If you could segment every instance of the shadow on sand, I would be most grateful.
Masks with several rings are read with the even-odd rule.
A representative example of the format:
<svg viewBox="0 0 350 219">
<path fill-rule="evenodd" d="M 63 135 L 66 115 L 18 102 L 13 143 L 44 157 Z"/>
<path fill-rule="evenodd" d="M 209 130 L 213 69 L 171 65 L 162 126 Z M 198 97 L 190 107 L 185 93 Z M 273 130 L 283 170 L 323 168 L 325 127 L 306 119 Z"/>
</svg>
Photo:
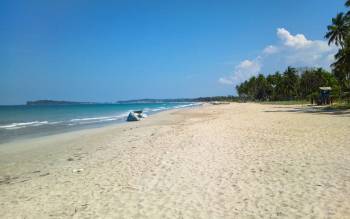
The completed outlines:
<svg viewBox="0 0 350 219">
<path fill-rule="evenodd" d="M 348 109 L 332 109 L 328 107 L 324 106 L 316 106 L 307 105 L 299 107 L 295 106 L 278 106 L 272 107 L 276 109 L 277 110 L 269 110 L 263 111 L 268 113 L 275 112 L 279 112 L 283 113 L 284 112 L 303 113 L 318 114 L 325 115 L 329 115 L 346 117 L 350 117 L 350 110 Z"/>
</svg>

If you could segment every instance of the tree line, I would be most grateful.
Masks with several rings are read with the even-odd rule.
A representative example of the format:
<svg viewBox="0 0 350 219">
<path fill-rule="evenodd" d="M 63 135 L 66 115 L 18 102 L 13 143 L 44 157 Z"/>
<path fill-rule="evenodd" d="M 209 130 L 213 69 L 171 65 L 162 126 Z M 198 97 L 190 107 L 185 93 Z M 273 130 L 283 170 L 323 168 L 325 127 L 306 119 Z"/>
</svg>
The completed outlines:
<svg viewBox="0 0 350 219">
<path fill-rule="evenodd" d="M 325 35 L 329 45 L 334 44 L 339 48 L 334 57 L 335 58 L 335 62 L 331 64 L 331 73 L 321 68 L 313 69 L 308 69 L 301 71 L 291 67 L 289 67 L 282 73 L 277 72 L 266 76 L 260 74 L 245 81 L 236 87 L 239 96 L 255 100 L 291 100 L 315 98 L 319 95 L 319 87 L 326 86 L 332 87 L 332 97 L 341 99 L 345 98 L 350 99 L 350 11 L 338 13 L 332 20 L 332 23 L 327 26 L 327 32 Z M 350 0 L 347 0 L 345 4 L 346 8 L 350 8 Z"/>
<path fill-rule="evenodd" d="M 313 69 L 297 69 L 289 66 L 283 73 L 278 72 L 266 76 L 262 74 L 252 77 L 239 85 L 236 86 L 236 90 L 241 98 L 246 98 L 250 100 L 257 100 L 262 101 L 269 100 L 273 101 L 290 100 L 295 100 L 315 98 L 319 95 L 319 87 L 327 86 L 328 87 L 332 87 L 332 96 L 338 96 L 340 91 L 339 84 L 335 76 L 331 73 L 321 68 Z"/>
</svg>

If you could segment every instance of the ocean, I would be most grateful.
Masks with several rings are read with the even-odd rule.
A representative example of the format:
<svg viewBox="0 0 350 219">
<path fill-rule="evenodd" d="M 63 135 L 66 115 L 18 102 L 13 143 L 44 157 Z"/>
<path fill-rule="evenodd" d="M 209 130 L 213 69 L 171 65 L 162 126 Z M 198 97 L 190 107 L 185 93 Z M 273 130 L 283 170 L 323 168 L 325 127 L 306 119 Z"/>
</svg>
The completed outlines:
<svg viewBox="0 0 350 219">
<path fill-rule="evenodd" d="M 126 121 L 126 118 L 129 112 L 135 110 L 142 110 L 147 115 L 151 115 L 158 112 L 171 109 L 190 107 L 199 105 L 199 103 L 134 103 L 132 104 L 87 104 L 65 105 L 36 105 L 0 106 L 0 143 L 8 142 L 18 139 L 22 139 L 42 136 L 66 132 L 74 130 L 104 126 L 110 124 L 120 123 Z"/>
</svg>

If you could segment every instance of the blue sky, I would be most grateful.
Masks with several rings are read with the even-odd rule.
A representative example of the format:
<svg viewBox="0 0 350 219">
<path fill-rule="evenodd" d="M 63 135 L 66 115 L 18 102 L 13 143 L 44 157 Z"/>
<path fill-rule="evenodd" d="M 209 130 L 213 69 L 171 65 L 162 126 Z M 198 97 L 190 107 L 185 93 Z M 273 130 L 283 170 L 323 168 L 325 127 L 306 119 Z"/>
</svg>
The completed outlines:
<svg viewBox="0 0 350 219">
<path fill-rule="evenodd" d="M 0 104 L 21 104 L 28 100 L 47 99 L 106 102 L 126 99 L 191 97 L 235 94 L 234 85 L 251 76 L 260 72 L 266 73 L 285 69 L 288 65 L 299 66 L 318 66 L 327 67 L 336 48 L 327 46 L 323 38 L 328 24 L 337 12 L 344 11 L 343 0 L 302 0 L 284 1 L 280 0 L 222 1 L 161 0 L 127 1 L 88 1 L 78 0 L 30 1 L 2 0 L 0 7 Z"/>
</svg>

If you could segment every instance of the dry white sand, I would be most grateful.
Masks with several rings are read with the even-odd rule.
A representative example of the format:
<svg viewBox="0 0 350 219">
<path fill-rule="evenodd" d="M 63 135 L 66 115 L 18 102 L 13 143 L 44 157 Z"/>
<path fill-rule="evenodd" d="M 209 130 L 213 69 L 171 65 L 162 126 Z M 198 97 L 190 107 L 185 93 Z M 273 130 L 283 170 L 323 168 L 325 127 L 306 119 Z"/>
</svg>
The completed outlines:
<svg viewBox="0 0 350 219">
<path fill-rule="evenodd" d="M 0 145 L 0 218 L 259 218 L 302 217 L 313 218 L 350 218 L 350 113 L 320 113 L 309 111 L 304 107 L 250 104 L 231 104 L 165 112 L 158 114 L 139 122 L 52 136 Z"/>
</svg>

